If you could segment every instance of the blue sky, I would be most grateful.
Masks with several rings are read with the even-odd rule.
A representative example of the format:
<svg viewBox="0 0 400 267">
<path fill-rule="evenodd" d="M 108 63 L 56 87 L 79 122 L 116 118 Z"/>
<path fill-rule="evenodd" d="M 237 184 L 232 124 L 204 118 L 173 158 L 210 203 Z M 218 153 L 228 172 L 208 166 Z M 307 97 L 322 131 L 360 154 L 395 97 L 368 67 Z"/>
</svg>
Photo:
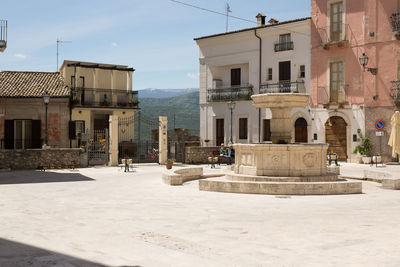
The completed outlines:
<svg viewBox="0 0 400 267">
<path fill-rule="evenodd" d="M 225 17 L 174 3 L 168 0 L 145 1 L 141 0 L 24 0 L 1 0 L 0 19 L 8 19 L 8 49 L 0 55 L 0 70 L 56 71 L 56 42 L 57 38 L 73 42 L 60 45 L 60 63 L 65 59 L 127 65 L 136 69 L 133 82 L 134 89 L 153 88 L 194 88 L 199 86 L 198 71 L 198 47 L 192 38 L 218 33 L 225 32 Z M 310 16 L 310 0 L 282 0 L 278 1 L 266 0 L 228 0 L 233 15 L 255 21 L 255 15 L 259 12 L 266 14 L 267 19 L 273 17 L 281 21 Z M 224 13 L 226 0 L 180 0 L 187 3 Z M 229 19 L 229 31 L 255 26 L 252 23 Z"/>
</svg>

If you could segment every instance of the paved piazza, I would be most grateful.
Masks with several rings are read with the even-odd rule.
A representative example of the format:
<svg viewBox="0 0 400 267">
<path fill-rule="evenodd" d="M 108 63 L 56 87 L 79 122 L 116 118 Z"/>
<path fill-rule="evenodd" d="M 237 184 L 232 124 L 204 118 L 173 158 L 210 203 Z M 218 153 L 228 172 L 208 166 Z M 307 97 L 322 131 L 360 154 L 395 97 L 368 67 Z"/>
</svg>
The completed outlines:
<svg viewBox="0 0 400 267">
<path fill-rule="evenodd" d="M 171 187 L 161 183 L 161 172 L 164 167 L 152 165 L 140 165 L 134 173 L 123 173 L 119 168 L 107 167 L 73 170 L 0 172 L 0 266 L 192 266 L 400 266 L 400 191 L 382 190 L 379 183 L 363 182 L 363 194 L 332 196 L 295 196 L 289 197 L 219 193 L 199 191 L 197 181 L 187 183 L 182 186 Z M 352 175 L 361 174 L 362 168 L 371 169 L 377 168 L 344 163 L 343 171 Z M 400 165 L 384 169 L 400 173 Z M 212 170 L 206 167 L 207 173 Z"/>
</svg>

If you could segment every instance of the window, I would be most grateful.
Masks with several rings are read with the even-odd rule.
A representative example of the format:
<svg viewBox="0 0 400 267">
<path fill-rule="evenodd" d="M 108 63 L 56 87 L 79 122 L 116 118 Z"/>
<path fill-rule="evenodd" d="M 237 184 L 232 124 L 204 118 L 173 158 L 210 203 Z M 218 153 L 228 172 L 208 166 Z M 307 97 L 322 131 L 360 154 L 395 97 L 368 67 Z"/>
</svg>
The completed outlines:
<svg viewBox="0 0 400 267">
<path fill-rule="evenodd" d="M 41 120 L 5 120 L 5 149 L 18 149 L 41 148 Z"/>
<path fill-rule="evenodd" d="M 331 4 L 331 8 L 330 21 L 331 25 L 330 26 L 330 33 L 331 41 L 340 41 L 342 36 L 342 28 L 343 26 L 342 21 L 343 7 L 343 3 L 341 2 L 336 2 L 338 3 Z"/>
<path fill-rule="evenodd" d="M 272 81 L 273 77 L 273 75 L 272 68 L 268 68 L 267 71 L 267 81 Z"/>
<path fill-rule="evenodd" d="M 300 65 L 299 72 L 299 78 L 305 78 L 305 65 Z"/>
<path fill-rule="evenodd" d="M 248 125 L 247 118 L 239 118 L 239 139 L 247 139 L 248 137 Z"/>
<path fill-rule="evenodd" d="M 85 87 L 85 78 L 82 76 L 80 76 L 79 83 L 78 82 L 78 87 L 83 88 Z"/>
<path fill-rule="evenodd" d="M 270 124 L 270 120 L 268 119 L 264 119 L 263 122 L 263 139 L 264 143 L 266 141 L 271 141 L 271 137 Z"/>
<path fill-rule="evenodd" d="M 282 34 L 284 35 L 280 35 L 280 44 L 290 43 L 291 41 L 291 34 Z"/>
<path fill-rule="evenodd" d="M 344 99 L 344 91 L 343 93 L 344 88 L 343 73 L 343 62 L 339 61 L 338 62 L 334 62 L 330 63 L 330 91 L 329 89 L 330 97 L 330 102 L 335 103 L 339 103 L 343 101 Z"/>
<path fill-rule="evenodd" d="M 74 88 L 75 88 L 75 76 L 71 76 L 71 87 Z"/>
<path fill-rule="evenodd" d="M 291 34 L 284 34 L 279 36 L 279 42 L 278 47 L 275 48 L 276 53 L 277 52 L 280 51 L 284 51 L 293 49 L 291 39 Z"/>
</svg>

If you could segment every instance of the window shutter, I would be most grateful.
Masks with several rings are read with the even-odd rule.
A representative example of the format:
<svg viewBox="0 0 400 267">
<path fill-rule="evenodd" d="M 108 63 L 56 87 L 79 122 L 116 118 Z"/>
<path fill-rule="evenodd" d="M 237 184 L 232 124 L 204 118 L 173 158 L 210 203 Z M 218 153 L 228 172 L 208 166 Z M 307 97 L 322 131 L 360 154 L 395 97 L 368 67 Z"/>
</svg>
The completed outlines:
<svg viewBox="0 0 400 267">
<path fill-rule="evenodd" d="M 76 126 L 75 121 L 69 121 L 69 139 L 74 140 L 76 139 Z"/>
<path fill-rule="evenodd" d="M 6 149 L 14 149 L 14 120 L 5 120 L 4 128 L 5 126 L 4 133 L 5 142 L 4 147 Z"/>
<path fill-rule="evenodd" d="M 41 140 L 41 120 L 32 120 L 32 148 L 41 148 L 42 143 Z"/>
</svg>

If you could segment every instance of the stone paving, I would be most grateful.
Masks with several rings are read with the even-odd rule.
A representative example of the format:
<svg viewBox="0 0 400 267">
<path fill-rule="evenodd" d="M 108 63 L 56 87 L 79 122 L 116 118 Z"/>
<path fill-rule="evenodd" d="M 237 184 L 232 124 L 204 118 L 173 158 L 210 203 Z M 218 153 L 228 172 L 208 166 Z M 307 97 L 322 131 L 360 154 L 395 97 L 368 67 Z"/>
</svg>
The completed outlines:
<svg viewBox="0 0 400 267">
<path fill-rule="evenodd" d="M 187 182 L 182 186 L 171 187 L 161 183 L 162 166 L 141 165 L 132 173 L 124 173 L 119 168 L 107 167 L 73 170 L 0 172 L 0 266 L 192 266 L 400 266 L 400 191 L 384 190 L 379 183 L 363 182 L 363 194 L 332 196 L 282 196 L 231 194 L 198 191 L 198 181 Z M 363 169 L 372 167 L 353 164 L 342 164 L 342 174 L 362 175 Z M 400 166 L 389 166 L 384 171 L 400 172 Z M 206 173 L 215 171 L 206 166 Z"/>
</svg>

